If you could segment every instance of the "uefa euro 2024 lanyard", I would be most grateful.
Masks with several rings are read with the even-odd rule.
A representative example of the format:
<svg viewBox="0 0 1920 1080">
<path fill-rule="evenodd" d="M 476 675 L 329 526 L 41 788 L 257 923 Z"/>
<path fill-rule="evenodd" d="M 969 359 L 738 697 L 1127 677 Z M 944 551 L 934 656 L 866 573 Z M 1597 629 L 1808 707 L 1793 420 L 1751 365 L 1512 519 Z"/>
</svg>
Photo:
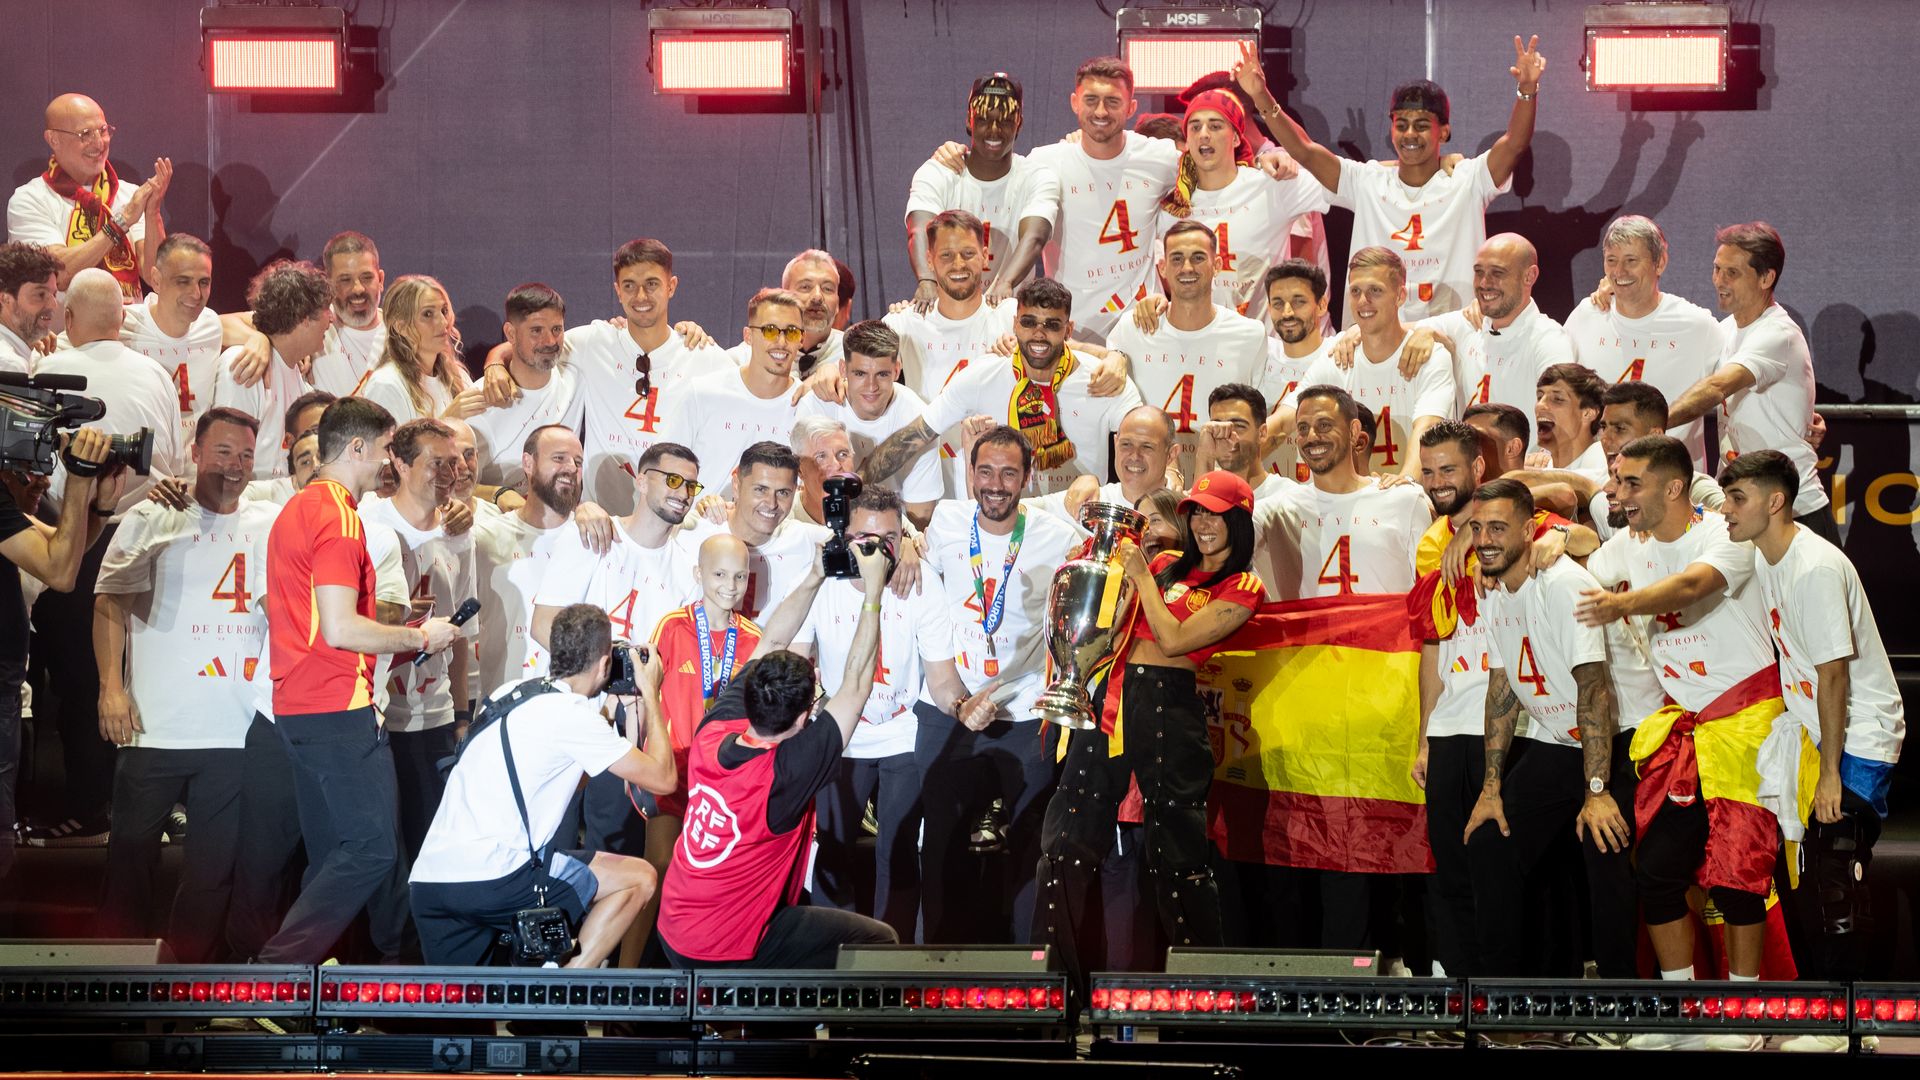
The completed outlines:
<svg viewBox="0 0 1920 1080">
<path fill-rule="evenodd" d="M 1026 511 L 1022 508 L 1018 511 L 999 579 L 994 589 L 991 603 L 987 602 L 979 524 L 979 510 L 975 511 L 970 538 L 970 563 L 975 585 L 975 595 L 980 611 L 980 622 L 986 641 L 987 656 L 991 658 L 995 656 L 994 635 L 1003 620 L 1007 586 L 1023 542 Z"/>
<path fill-rule="evenodd" d="M 733 675 L 738 633 L 737 618 L 730 612 L 721 661 L 721 670 L 716 681 L 712 649 L 704 601 L 694 604 L 694 615 L 701 661 L 703 698 L 710 704 L 725 687 Z"/>
</svg>

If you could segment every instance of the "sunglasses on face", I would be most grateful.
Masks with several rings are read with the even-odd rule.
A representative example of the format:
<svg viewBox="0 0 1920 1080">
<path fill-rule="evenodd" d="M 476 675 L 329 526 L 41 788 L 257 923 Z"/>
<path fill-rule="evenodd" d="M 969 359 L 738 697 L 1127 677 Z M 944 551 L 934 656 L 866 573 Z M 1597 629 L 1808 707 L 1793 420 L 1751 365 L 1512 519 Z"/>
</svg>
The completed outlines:
<svg viewBox="0 0 1920 1080">
<path fill-rule="evenodd" d="M 804 329 L 798 326 L 779 326 L 772 324 L 765 324 L 756 326 L 749 326 L 748 329 L 757 330 L 768 344 L 777 344 L 783 339 L 789 343 L 797 344 L 804 338 Z"/>
<path fill-rule="evenodd" d="M 638 397 L 645 398 L 651 393 L 651 359 L 649 354 L 643 352 L 636 357 L 635 364 L 636 375 L 635 386 L 635 392 Z"/>
<path fill-rule="evenodd" d="M 1049 333 L 1058 333 L 1063 331 L 1066 325 L 1064 320 L 1056 318 L 1043 320 L 1031 315 L 1023 315 L 1018 318 L 1017 325 L 1024 330 L 1043 329 Z"/>
<path fill-rule="evenodd" d="M 678 490 L 684 487 L 688 489 L 688 498 L 696 498 L 705 487 L 699 482 L 679 474 L 656 468 L 647 468 L 645 472 L 661 474 L 669 490 Z"/>
</svg>

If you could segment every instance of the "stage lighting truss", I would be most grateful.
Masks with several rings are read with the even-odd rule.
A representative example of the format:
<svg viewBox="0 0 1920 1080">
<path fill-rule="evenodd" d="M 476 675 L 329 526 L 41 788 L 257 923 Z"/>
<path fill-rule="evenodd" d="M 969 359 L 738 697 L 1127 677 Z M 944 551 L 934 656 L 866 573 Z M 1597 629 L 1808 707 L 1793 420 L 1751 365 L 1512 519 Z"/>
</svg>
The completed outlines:
<svg viewBox="0 0 1920 1080">
<path fill-rule="evenodd" d="M 1681 92 L 1722 91 L 1726 89 L 1731 20 L 1727 4 L 1678 3 L 1593 4 L 1586 9 L 1584 59 L 1587 89 L 1596 91 Z"/>
<path fill-rule="evenodd" d="M 1184 5 L 1164 7 L 1132 6 L 1119 9 L 1115 16 L 1119 55 L 1134 72 L 1136 93 L 1178 94 L 1202 76 L 1221 71 L 1230 71 L 1238 61 L 1241 43 L 1259 44 L 1262 17 L 1258 8 L 1227 4 L 1199 6 Z"/>
<path fill-rule="evenodd" d="M 119 1017 L 139 1020 L 172 1017 L 304 1017 L 312 1014 L 315 991 L 313 968 L 256 965 L 210 966 L 170 965 L 120 968 L 72 966 L 0 969 L 0 1017 L 53 1019 Z"/>
<path fill-rule="evenodd" d="M 1847 1035 L 1849 988 L 1841 983 L 1747 983 L 1719 982 L 1488 980 L 1474 979 L 1470 985 L 1471 1029 L 1487 1031 L 1630 1032 L 1725 1032 L 1743 1034 L 1792 1034 Z"/>
<path fill-rule="evenodd" d="M 314 1009 L 321 1019 L 388 1016 L 523 1019 L 554 1017 L 583 1020 L 686 1021 L 689 997 L 689 975 L 669 970 L 605 969 L 382 967 L 320 967 Z"/>
<path fill-rule="evenodd" d="M 1466 1010 L 1465 988 L 1459 980 L 1431 979 L 1273 978 L 1196 975 L 1103 973 L 1094 976 L 1089 997 L 1089 1017 L 1094 1023 L 1182 1027 L 1392 1028 L 1402 1030 L 1446 1030 L 1462 1028 Z"/>
<path fill-rule="evenodd" d="M 200 11 L 204 66 L 210 93 L 332 95 L 343 93 L 347 44 L 347 18 L 340 7 L 247 5 L 206 7 Z"/>
<path fill-rule="evenodd" d="M 917 973 L 836 972 L 831 971 L 778 973 L 740 971 L 700 973 L 695 978 L 693 1020 L 697 1023 L 736 1023 L 753 1020 L 788 1021 L 865 1026 L 876 1023 L 950 1024 L 1006 1027 L 1056 1025 L 1065 1021 L 1065 978 L 1056 972 L 999 976 L 969 972 L 964 978 L 944 978 Z"/>
<path fill-rule="evenodd" d="M 657 94 L 714 95 L 785 95 L 792 91 L 795 47 L 794 19 L 790 9 L 683 9 L 657 10 L 648 12 L 650 65 Z"/>
</svg>

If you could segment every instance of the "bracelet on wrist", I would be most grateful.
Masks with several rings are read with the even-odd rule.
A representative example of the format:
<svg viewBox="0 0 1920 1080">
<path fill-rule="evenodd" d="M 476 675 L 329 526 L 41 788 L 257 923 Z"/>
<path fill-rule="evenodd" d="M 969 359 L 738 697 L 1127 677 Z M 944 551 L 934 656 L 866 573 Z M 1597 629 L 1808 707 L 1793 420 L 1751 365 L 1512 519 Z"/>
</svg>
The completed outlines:
<svg viewBox="0 0 1920 1080">
<path fill-rule="evenodd" d="M 1525 92 L 1521 90 L 1516 85 L 1516 99 L 1524 101 L 1534 101 L 1537 97 L 1539 92 L 1538 87 L 1532 92 Z"/>
</svg>

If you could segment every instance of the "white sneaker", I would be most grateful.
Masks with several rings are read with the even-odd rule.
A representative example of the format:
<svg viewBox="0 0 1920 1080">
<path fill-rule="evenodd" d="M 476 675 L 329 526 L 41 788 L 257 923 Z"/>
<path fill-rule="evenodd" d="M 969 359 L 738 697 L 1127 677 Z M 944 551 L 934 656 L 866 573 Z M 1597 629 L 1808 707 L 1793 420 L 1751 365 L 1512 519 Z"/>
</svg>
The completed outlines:
<svg viewBox="0 0 1920 1080">
<path fill-rule="evenodd" d="M 1431 961 L 1431 975 L 1435 978 L 1447 978 L 1447 973 L 1443 965 L 1437 959 Z"/>
<path fill-rule="evenodd" d="M 1704 1036 L 1701 1049 L 1717 1051 L 1737 1051 L 1746 1052 L 1762 1050 L 1765 1040 L 1763 1036 L 1728 1033 Z"/>
<path fill-rule="evenodd" d="M 1623 1046 L 1628 1050 L 1654 1051 L 1703 1049 L 1705 1036 L 1695 1034 L 1672 1032 L 1648 1032 L 1630 1036 Z"/>
<path fill-rule="evenodd" d="M 1397 977 L 1406 978 L 1411 977 L 1411 971 L 1401 958 L 1390 958 L 1386 963 L 1383 975 L 1387 977 Z"/>
<path fill-rule="evenodd" d="M 1788 1038 L 1779 1043 L 1777 1049 L 1787 1052 L 1808 1053 L 1845 1053 L 1848 1049 L 1848 1040 L 1845 1036 L 1804 1034 Z"/>
</svg>

